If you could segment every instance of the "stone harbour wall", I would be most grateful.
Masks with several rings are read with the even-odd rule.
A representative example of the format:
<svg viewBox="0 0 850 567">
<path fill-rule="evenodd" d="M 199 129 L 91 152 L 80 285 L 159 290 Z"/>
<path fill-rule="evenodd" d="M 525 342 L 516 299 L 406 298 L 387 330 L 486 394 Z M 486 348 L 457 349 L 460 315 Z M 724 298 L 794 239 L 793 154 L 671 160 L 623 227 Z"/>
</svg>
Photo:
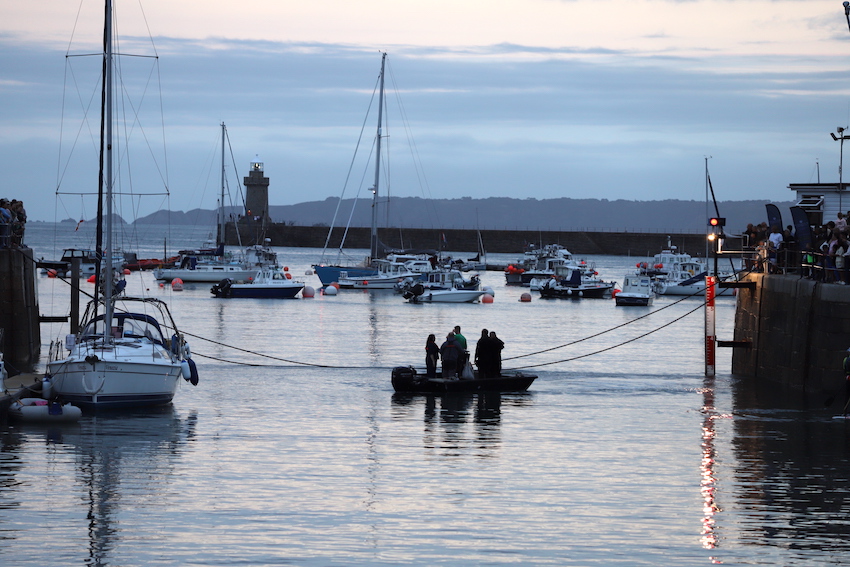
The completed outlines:
<svg viewBox="0 0 850 567">
<path fill-rule="evenodd" d="M 735 341 L 751 341 L 752 348 L 735 348 L 732 359 L 732 374 L 750 377 L 760 381 L 773 381 L 790 388 L 813 394 L 835 391 L 844 381 L 842 363 L 850 343 L 850 286 L 822 283 L 792 275 L 749 274 L 746 280 L 756 283 L 753 289 L 738 289 L 734 337 Z"/>
</svg>

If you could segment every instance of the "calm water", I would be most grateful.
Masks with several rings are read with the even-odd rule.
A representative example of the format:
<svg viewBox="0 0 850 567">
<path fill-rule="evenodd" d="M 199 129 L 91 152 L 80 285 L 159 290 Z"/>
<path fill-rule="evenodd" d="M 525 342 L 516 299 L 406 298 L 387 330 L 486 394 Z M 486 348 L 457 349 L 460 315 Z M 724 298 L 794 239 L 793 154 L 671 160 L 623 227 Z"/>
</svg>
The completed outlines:
<svg viewBox="0 0 850 567">
<path fill-rule="evenodd" d="M 11 427 L 3 431 L 0 464 L 0 563 L 12 565 L 546 565 L 818 565 L 847 563 L 850 502 L 850 431 L 820 404 L 795 405 L 781 392 L 755 392 L 729 375 L 731 352 L 720 350 L 717 379 L 703 378 L 703 310 L 675 322 L 701 302 L 660 297 L 653 308 L 620 308 L 605 300 L 519 302 L 521 288 L 505 288 L 501 273 L 486 273 L 482 279 L 496 291 L 491 305 L 408 305 L 391 292 L 342 291 L 338 296 L 286 301 L 213 299 L 206 284 L 175 292 L 156 284 L 150 274 L 132 275 L 129 289 L 168 299 L 180 327 L 190 334 L 201 378 L 199 387 L 183 386 L 171 406 L 159 412 L 85 417 L 79 424 L 63 428 Z M 565 345 L 541 354 L 506 360 L 505 367 L 538 365 L 539 378 L 526 395 L 395 396 L 389 381 L 391 366 L 422 363 L 427 333 L 443 334 L 460 323 L 472 346 L 482 327 L 495 330 L 506 343 L 505 359 Z M 43 277 L 39 282 L 41 313 L 58 314 L 68 311 L 67 285 Z M 321 251 L 281 248 L 290 271 L 318 288 L 316 276 L 302 276 Z M 593 257 L 603 277 L 619 280 L 639 258 Z M 53 228 L 28 231 L 28 240 L 38 254 L 53 257 Z M 734 298 L 718 300 L 718 336 L 731 339 Z M 209 229 L 183 230 L 174 248 L 198 245 Z M 161 255 L 162 233 L 144 239 L 139 252 Z M 58 325 L 43 326 L 43 344 L 65 335 Z M 63 243 L 86 235 L 64 234 Z M 612 332 L 575 343 L 609 328 Z"/>
</svg>

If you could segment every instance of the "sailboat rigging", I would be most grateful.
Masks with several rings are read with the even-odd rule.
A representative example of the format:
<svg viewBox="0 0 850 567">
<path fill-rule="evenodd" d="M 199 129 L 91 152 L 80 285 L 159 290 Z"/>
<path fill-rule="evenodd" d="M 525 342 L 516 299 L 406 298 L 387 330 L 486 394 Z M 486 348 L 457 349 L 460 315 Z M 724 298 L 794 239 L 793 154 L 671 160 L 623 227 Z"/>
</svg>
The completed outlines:
<svg viewBox="0 0 850 567">
<path fill-rule="evenodd" d="M 178 330 L 166 302 L 148 297 L 132 297 L 124 295 L 126 280 L 117 278 L 111 262 L 100 261 L 100 291 L 89 303 L 83 316 L 79 332 L 66 336 L 64 344 L 68 354 L 63 358 L 50 356 L 44 381 L 43 394 L 90 409 L 139 407 L 166 404 L 172 401 L 180 376 L 196 385 L 199 374 L 183 336 Z M 113 138 L 113 75 L 115 56 L 113 47 L 112 0 L 106 0 L 104 20 L 103 83 L 101 138 L 102 157 L 99 166 L 99 178 L 103 183 L 103 207 L 98 206 L 98 223 L 102 222 L 105 241 L 104 258 L 112 258 L 113 252 L 114 151 Z"/>
</svg>

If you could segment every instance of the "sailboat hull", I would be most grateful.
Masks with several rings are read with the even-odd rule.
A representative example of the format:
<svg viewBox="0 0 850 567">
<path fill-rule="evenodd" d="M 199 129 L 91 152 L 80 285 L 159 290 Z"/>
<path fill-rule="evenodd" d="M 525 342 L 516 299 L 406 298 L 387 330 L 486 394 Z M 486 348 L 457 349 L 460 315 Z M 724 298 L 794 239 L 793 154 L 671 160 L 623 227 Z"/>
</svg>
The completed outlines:
<svg viewBox="0 0 850 567">
<path fill-rule="evenodd" d="M 49 363 L 48 370 L 53 382 L 53 392 L 63 400 L 78 406 L 85 410 L 154 406 L 167 404 L 172 401 L 182 372 L 179 361 L 173 361 L 162 348 L 139 344 L 135 346 L 117 345 L 110 351 L 106 349 L 79 349 L 66 359 Z"/>
</svg>

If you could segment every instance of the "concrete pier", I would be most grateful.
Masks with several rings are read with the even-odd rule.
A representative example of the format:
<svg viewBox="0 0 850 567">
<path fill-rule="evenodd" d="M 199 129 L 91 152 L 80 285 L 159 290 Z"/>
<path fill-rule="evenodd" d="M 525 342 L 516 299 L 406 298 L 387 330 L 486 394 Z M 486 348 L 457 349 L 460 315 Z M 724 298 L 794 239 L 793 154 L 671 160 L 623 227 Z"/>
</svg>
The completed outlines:
<svg viewBox="0 0 850 567">
<path fill-rule="evenodd" d="M 41 345 L 39 322 L 39 312 L 36 279 L 36 267 L 32 249 L 25 247 L 0 249 L 0 327 L 3 331 L 4 340 L 2 346 L 5 361 L 20 371 L 26 371 L 36 363 L 40 355 Z"/>
</svg>

